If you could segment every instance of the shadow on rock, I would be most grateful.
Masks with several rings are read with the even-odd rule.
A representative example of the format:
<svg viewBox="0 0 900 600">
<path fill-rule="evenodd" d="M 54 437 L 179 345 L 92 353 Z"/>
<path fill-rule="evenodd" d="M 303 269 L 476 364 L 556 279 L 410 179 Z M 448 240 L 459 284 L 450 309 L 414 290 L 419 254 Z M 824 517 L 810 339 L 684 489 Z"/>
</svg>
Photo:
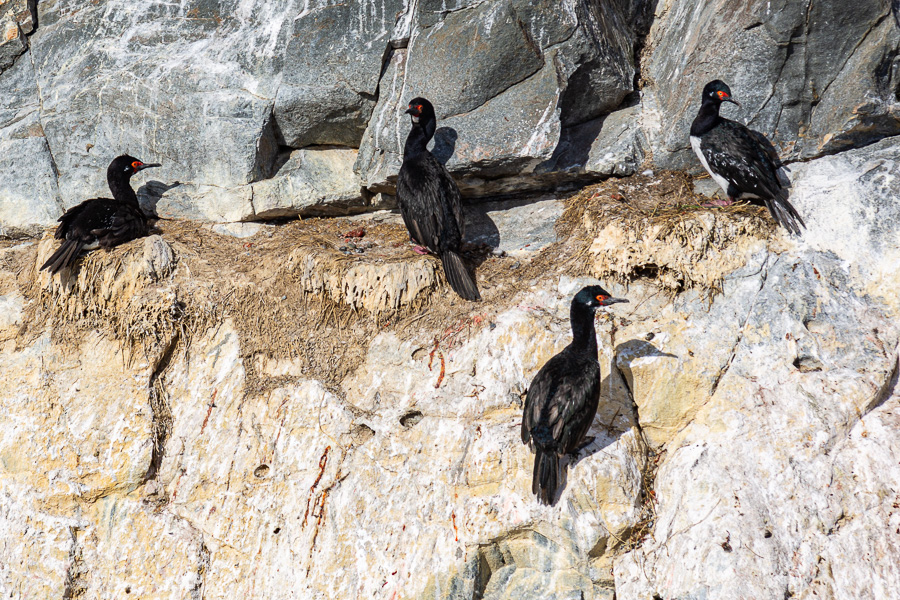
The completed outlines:
<svg viewBox="0 0 900 600">
<path fill-rule="evenodd" d="M 568 484 L 568 468 L 576 468 L 582 461 L 616 443 L 620 437 L 630 429 L 638 424 L 638 416 L 627 374 L 622 372 L 617 365 L 620 356 L 629 362 L 637 358 L 652 357 L 664 357 L 673 358 L 677 356 L 661 351 L 646 341 L 634 339 L 617 345 L 615 354 L 610 364 L 609 375 L 602 380 L 599 406 L 590 430 L 580 448 L 574 453 L 562 457 L 560 463 L 560 485 L 551 505 L 556 505 Z M 627 424 L 623 429 L 618 429 L 615 423 L 625 416 Z"/>
<path fill-rule="evenodd" d="M 455 129 L 448 127 L 442 127 L 435 130 L 434 141 L 434 145 L 432 151 L 432 155 L 442 164 L 446 165 L 455 152 L 456 142 L 458 138 L 458 134 Z"/>
<path fill-rule="evenodd" d="M 156 207 L 162 196 L 168 191 L 183 184 L 177 181 L 171 184 L 166 184 L 159 181 L 153 180 L 147 182 L 140 187 L 137 192 L 138 200 L 142 211 L 147 215 L 154 218 L 158 218 Z"/>
</svg>

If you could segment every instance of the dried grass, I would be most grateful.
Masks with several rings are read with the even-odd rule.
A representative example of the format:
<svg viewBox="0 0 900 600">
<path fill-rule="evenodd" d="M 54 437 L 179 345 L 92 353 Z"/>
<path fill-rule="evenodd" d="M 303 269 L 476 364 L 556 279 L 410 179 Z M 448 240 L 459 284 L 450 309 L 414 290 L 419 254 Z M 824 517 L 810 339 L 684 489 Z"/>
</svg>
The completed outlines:
<svg viewBox="0 0 900 600">
<path fill-rule="evenodd" d="M 26 322 L 16 341 L 20 346 L 49 328 L 56 343 L 82 343 L 85 331 L 96 330 L 120 340 L 132 359 L 138 353 L 156 362 L 174 343 L 189 344 L 191 339 L 230 318 L 239 333 L 252 392 L 284 381 L 256 372 L 257 357 L 296 359 L 303 366 L 301 376 L 318 379 L 333 390 L 365 357 L 370 341 L 382 330 L 430 347 L 436 343 L 443 349 L 460 342 L 519 300 L 520 292 L 555 283 L 560 275 L 592 276 L 626 283 L 641 278 L 672 293 L 695 287 L 714 294 L 722 277 L 746 256 L 746 246 L 767 239 L 773 226 L 760 208 L 744 205 L 710 210 L 702 207 L 688 176 L 666 172 L 658 176 L 611 180 L 585 189 L 565 201 L 565 212 L 557 224 L 558 240 L 529 258 L 472 253 L 483 303 L 462 302 L 448 288 L 437 259 L 412 254 L 403 223 L 340 218 L 293 221 L 244 239 L 220 235 L 197 223 L 160 221 L 161 236 L 138 240 L 109 251 L 90 252 L 79 264 L 73 277 L 38 274 L 36 268 L 57 244 L 47 233 L 37 246 L 7 249 L 3 254 L 3 272 L 12 272 L 27 302 Z M 348 242 L 343 233 L 365 226 L 365 251 L 360 255 L 340 251 Z"/>
</svg>

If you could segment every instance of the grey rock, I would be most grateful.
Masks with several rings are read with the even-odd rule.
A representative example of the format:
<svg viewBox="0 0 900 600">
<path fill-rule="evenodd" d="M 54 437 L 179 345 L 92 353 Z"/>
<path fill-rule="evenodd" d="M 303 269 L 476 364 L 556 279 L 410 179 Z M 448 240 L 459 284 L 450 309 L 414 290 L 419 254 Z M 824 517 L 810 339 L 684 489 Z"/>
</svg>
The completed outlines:
<svg viewBox="0 0 900 600">
<path fill-rule="evenodd" d="M 417 95 L 431 99 L 437 109 L 438 125 L 433 151 L 456 176 L 465 196 L 482 196 L 538 187 L 557 180 L 550 161 L 560 143 L 563 125 L 573 126 L 614 110 L 633 89 L 635 30 L 630 20 L 638 11 L 636 7 L 568 0 L 562 3 L 500 2 L 422 3 L 407 48 L 394 51 L 382 78 L 379 98 L 360 148 L 360 157 L 356 167 L 365 185 L 374 192 L 392 191 L 410 121 L 403 113 L 409 100 Z M 502 180 L 514 175 L 519 179 L 514 183 Z"/>
<path fill-rule="evenodd" d="M 297 149 L 273 178 L 253 184 L 253 203 L 255 218 L 262 219 L 295 216 L 321 216 L 347 214 L 364 210 L 367 205 L 361 193 L 362 185 L 352 169 L 357 157 L 357 150 L 339 148 L 323 149 Z"/>
<path fill-rule="evenodd" d="M 175 256 L 171 247 L 160 235 L 153 235 L 145 238 L 143 242 L 143 265 L 145 273 L 154 281 L 160 280 L 166 277 L 171 273 L 175 266 Z"/>
<path fill-rule="evenodd" d="M 551 170 L 574 174 L 579 173 L 604 176 L 627 176 L 635 173 L 645 159 L 646 136 L 638 125 L 643 106 L 637 104 L 632 106 L 575 126 L 566 127 L 562 130 L 560 142 L 551 161 Z"/>
<path fill-rule="evenodd" d="M 211 226 L 211 230 L 217 234 L 224 235 L 241 239 L 254 236 L 262 231 L 267 227 L 272 227 L 272 225 L 266 225 L 262 223 L 248 222 L 240 222 L 238 223 L 220 223 Z"/>
<path fill-rule="evenodd" d="M 765 134 L 788 160 L 804 159 L 864 145 L 900 132 L 900 106 L 897 95 L 897 52 L 900 37 L 888 17 L 889 7 L 886 2 L 859 3 L 850 10 L 844 0 L 826 0 L 809 4 L 787 0 L 718 1 L 676 0 L 659 4 L 647 47 L 653 48 L 644 70 L 652 83 L 643 89 L 656 109 L 650 112 L 654 162 L 661 167 L 701 169 L 689 149 L 688 130 L 699 106 L 699 94 L 708 80 L 723 79 L 743 107 L 726 106 L 723 114 Z"/>
<path fill-rule="evenodd" d="M 404 7 L 403 1 L 370 2 L 357 0 L 312 8 L 307 1 L 293 21 L 283 61 L 283 79 L 274 104 L 274 115 L 283 144 L 296 148 L 317 144 L 333 144 L 358 147 L 375 102 L 383 59 L 389 46 L 397 17 Z"/>
<path fill-rule="evenodd" d="M 27 0 L 1 0 L 0 5 L 0 74 L 14 64 L 17 58 L 28 49 L 28 42 L 26 35 L 34 30 L 33 16 L 28 6 Z"/>
<path fill-rule="evenodd" d="M 0 95 L 0 185 L 0 237 L 14 237 L 38 234 L 43 228 L 54 224 L 62 209 L 56 178 L 55 166 L 41 125 L 39 113 L 40 107 L 32 66 L 30 60 L 20 60 L 0 75 L 8 92 Z"/>
<path fill-rule="evenodd" d="M 556 240 L 555 223 L 563 213 L 564 205 L 560 200 L 553 198 L 487 202 L 466 207 L 466 243 L 472 245 L 483 245 L 501 253 L 530 253 L 537 252 Z"/>
<path fill-rule="evenodd" d="M 140 10 L 127 10 L 115 3 L 79 4 L 74 11 L 63 3 L 41 6 L 41 24 L 31 39 L 31 50 L 42 95 L 42 122 L 58 168 L 60 192 L 67 207 L 101 191 L 106 186 L 101 176 L 111 158 L 125 151 L 144 160 L 164 163 L 153 175 L 162 178 L 230 188 L 266 177 L 278 152 L 270 112 L 276 88 L 275 65 L 283 38 L 280 25 L 296 2 L 285 0 L 247 7 L 236 1 L 192 2 L 188 5 L 141 5 Z"/>
</svg>

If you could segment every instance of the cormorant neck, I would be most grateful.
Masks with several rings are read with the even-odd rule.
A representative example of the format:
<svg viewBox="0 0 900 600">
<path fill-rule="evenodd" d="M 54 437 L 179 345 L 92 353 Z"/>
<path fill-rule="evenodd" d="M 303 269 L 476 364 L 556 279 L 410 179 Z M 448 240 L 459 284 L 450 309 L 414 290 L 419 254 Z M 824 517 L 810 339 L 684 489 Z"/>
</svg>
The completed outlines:
<svg viewBox="0 0 900 600">
<path fill-rule="evenodd" d="M 434 135 L 436 127 L 436 122 L 433 118 L 425 122 L 413 123 L 404 148 L 404 157 L 417 155 L 425 151 L 428 143 Z"/>
<path fill-rule="evenodd" d="M 703 135 L 712 129 L 720 120 L 719 112 L 721 103 L 714 100 L 705 98 L 697 115 L 691 126 L 690 136 L 694 137 Z"/>
<path fill-rule="evenodd" d="M 570 319 L 573 335 L 573 340 L 572 345 L 578 350 L 584 352 L 588 352 L 593 356 L 597 357 L 598 351 L 594 321 L 595 310 L 589 307 L 578 303 L 573 303 L 570 310 Z"/>
<path fill-rule="evenodd" d="M 115 199 L 121 202 L 129 203 L 137 206 L 139 205 L 136 194 L 130 184 L 130 180 L 121 178 L 108 176 L 108 184 L 114 198 Z"/>
</svg>

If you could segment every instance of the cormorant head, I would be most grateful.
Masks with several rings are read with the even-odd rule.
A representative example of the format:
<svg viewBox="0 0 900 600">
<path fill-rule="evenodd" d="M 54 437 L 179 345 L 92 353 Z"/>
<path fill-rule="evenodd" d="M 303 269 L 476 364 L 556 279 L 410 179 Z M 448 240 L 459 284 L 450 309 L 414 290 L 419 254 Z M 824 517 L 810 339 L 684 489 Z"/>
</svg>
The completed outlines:
<svg viewBox="0 0 900 600">
<path fill-rule="evenodd" d="M 593 309 L 617 303 L 625 303 L 629 302 L 627 299 L 610 297 L 612 296 L 600 286 L 595 285 L 585 287 L 578 292 L 573 300 L 573 304 L 580 304 Z"/>
<path fill-rule="evenodd" d="M 431 103 L 426 99 L 419 97 L 417 97 L 409 102 L 408 109 L 404 112 L 411 115 L 412 123 L 417 123 L 421 122 L 426 123 L 436 119 L 434 109 Z"/>
<path fill-rule="evenodd" d="M 738 102 L 731 97 L 731 90 L 725 83 L 720 80 L 715 80 L 706 84 L 702 93 L 703 101 L 713 101 L 720 105 L 723 102 L 730 102 L 740 106 Z"/>
<path fill-rule="evenodd" d="M 138 159 L 128 155 L 121 155 L 112 161 L 108 168 L 108 177 L 123 178 L 121 177 L 129 178 L 136 173 L 144 169 L 152 167 L 158 167 L 162 165 L 156 163 L 150 164 L 146 164 Z"/>
</svg>

